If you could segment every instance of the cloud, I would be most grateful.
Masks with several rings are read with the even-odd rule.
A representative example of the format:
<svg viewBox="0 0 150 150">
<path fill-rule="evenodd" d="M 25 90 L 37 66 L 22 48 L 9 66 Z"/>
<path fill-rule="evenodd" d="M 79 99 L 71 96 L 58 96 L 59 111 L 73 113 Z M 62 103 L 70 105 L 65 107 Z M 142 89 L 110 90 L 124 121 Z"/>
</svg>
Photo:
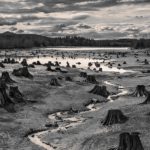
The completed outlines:
<svg viewBox="0 0 150 150">
<path fill-rule="evenodd" d="M 46 35 L 51 36 L 55 36 L 76 35 L 95 38 L 121 38 L 126 37 L 145 36 L 146 32 L 149 33 L 148 29 L 150 24 L 149 18 L 150 18 L 149 10 L 150 6 L 150 0 L 81 0 L 21 0 L 0 0 L 0 33 L 7 30 L 15 32 L 24 33 L 34 33 Z"/>
</svg>

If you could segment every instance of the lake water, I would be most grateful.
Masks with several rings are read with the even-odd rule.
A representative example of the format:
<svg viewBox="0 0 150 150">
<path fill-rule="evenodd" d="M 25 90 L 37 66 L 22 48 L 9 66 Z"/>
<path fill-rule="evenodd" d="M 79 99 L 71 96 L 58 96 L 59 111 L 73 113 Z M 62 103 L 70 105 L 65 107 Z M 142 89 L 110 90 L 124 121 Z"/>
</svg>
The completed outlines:
<svg viewBox="0 0 150 150">
<path fill-rule="evenodd" d="M 130 51 L 130 48 L 128 47 L 50 47 L 46 48 L 33 48 L 33 50 L 51 50 L 66 51 L 114 51 L 123 52 L 124 51 L 125 52 Z"/>
</svg>

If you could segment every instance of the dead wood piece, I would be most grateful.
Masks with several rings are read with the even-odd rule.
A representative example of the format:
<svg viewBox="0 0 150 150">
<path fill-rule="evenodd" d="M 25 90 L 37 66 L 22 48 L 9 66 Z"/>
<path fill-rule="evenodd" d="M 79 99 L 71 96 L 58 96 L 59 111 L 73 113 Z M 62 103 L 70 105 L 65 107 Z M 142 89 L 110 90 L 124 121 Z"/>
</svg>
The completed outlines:
<svg viewBox="0 0 150 150">
<path fill-rule="evenodd" d="M 14 99 L 14 102 L 20 103 L 21 102 L 25 102 L 24 99 L 24 98 L 23 94 L 19 91 L 18 86 L 10 86 L 9 96 Z"/>
<path fill-rule="evenodd" d="M 57 78 L 52 78 L 50 82 L 50 85 L 53 86 L 61 86 L 58 81 Z"/>
<path fill-rule="evenodd" d="M 127 132 L 123 132 L 125 133 L 121 133 L 119 137 L 120 138 L 119 142 L 119 146 L 117 150 L 144 150 L 144 149 L 141 142 L 139 135 L 140 134 L 136 132 L 132 132 L 131 134 Z"/>
<path fill-rule="evenodd" d="M 12 73 L 12 74 L 16 76 L 21 77 L 21 76 L 24 77 L 29 78 L 33 78 L 33 75 L 29 73 L 28 68 L 26 67 L 22 67 L 24 68 L 14 69 Z"/>
<path fill-rule="evenodd" d="M 1 68 L 5 68 L 4 64 L 1 62 L 0 61 L 0 66 Z"/>
<path fill-rule="evenodd" d="M 111 109 L 113 110 L 109 110 L 106 117 L 102 122 L 103 125 L 107 126 L 115 124 L 125 123 L 128 119 L 121 111 L 122 110 L 115 109 Z"/>
<path fill-rule="evenodd" d="M 0 105 L 9 112 L 13 112 L 11 113 L 15 112 L 14 105 L 13 101 L 9 98 L 6 92 L 6 89 L 2 87 L 0 87 Z"/>
<path fill-rule="evenodd" d="M 23 59 L 21 63 L 23 66 L 28 66 L 27 60 L 25 59 Z"/>
<path fill-rule="evenodd" d="M 5 71 L 6 72 L 2 72 L 2 76 L 1 76 L 0 80 L 3 80 L 5 83 L 10 84 L 15 83 L 15 81 L 11 79 L 9 73 Z"/>
<path fill-rule="evenodd" d="M 80 72 L 80 77 L 86 78 L 87 77 L 87 73 L 85 72 Z"/>
<path fill-rule="evenodd" d="M 137 85 L 135 92 L 132 94 L 133 96 L 140 97 L 147 96 L 148 95 L 148 91 L 146 89 L 144 85 Z"/>
<path fill-rule="evenodd" d="M 94 75 L 87 75 L 86 80 L 86 81 L 90 83 L 97 84 L 98 82 L 96 80 Z"/>
<path fill-rule="evenodd" d="M 103 86 L 95 85 L 93 89 L 90 91 L 88 92 L 91 93 L 95 94 L 100 95 L 107 98 L 109 95 L 110 94 L 107 90 L 106 86 Z"/>
</svg>

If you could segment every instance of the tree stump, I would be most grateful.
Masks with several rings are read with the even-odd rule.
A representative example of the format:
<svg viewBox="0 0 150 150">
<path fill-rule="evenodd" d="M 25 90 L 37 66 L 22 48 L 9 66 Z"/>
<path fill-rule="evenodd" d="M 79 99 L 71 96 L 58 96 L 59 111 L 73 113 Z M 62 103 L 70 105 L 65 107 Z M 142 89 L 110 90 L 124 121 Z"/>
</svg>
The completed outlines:
<svg viewBox="0 0 150 150">
<path fill-rule="evenodd" d="M 34 64 L 30 64 L 29 63 L 28 68 L 35 68 Z"/>
<path fill-rule="evenodd" d="M 1 68 L 5 68 L 4 64 L 1 62 L 0 61 L 0 66 Z"/>
<path fill-rule="evenodd" d="M 103 86 L 95 85 L 93 89 L 90 91 L 88 92 L 91 93 L 96 94 L 107 98 L 108 97 L 110 93 L 107 91 L 106 86 Z"/>
<path fill-rule="evenodd" d="M 20 103 L 21 102 L 25 102 L 23 97 L 24 97 L 22 93 L 19 91 L 18 86 L 10 86 L 9 96 L 14 99 L 15 102 Z"/>
<path fill-rule="evenodd" d="M 145 101 L 142 103 L 140 104 L 150 104 L 150 93 L 149 93 Z"/>
<path fill-rule="evenodd" d="M 51 69 L 53 68 L 49 65 L 48 64 L 47 71 L 56 72 L 56 70 L 55 69 Z"/>
<path fill-rule="evenodd" d="M 87 77 L 87 73 L 85 72 L 80 72 L 80 77 L 86 78 Z"/>
<path fill-rule="evenodd" d="M 66 67 L 70 68 L 70 65 L 68 61 Z"/>
<path fill-rule="evenodd" d="M 121 133 L 119 139 L 120 137 L 119 146 L 117 150 L 144 150 L 143 146 L 142 145 L 141 141 L 139 137 L 139 133 L 135 132 L 132 132 L 131 134 L 127 132 L 123 132 L 125 133 Z"/>
<path fill-rule="evenodd" d="M 87 75 L 86 80 L 86 81 L 90 83 L 97 84 L 98 82 L 96 80 L 94 75 Z"/>
<path fill-rule="evenodd" d="M 76 65 L 72 65 L 72 68 L 76 68 Z"/>
<path fill-rule="evenodd" d="M 140 97 L 147 96 L 148 95 L 148 91 L 146 89 L 144 85 L 137 85 L 135 92 L 132 94 L 133 96 Z"/>
<path fill-rule="evenodd" d="M 69 76 L 68 76 L 64 78 L 66 79 L 64 80 L 71 82 L 74 80 Z"/>
<path fill-rule="evenodd" d="M 29 73 L 28 68 L 26 67 L 22 67 L 24 68 L 14 69 L 12 73 L 12 74 L 16 76 L 21 77 L 21 76 L 24 77 L 29 78 L 33 78 L 33 75 Z"/>
<path fill-rule="evenodd" d="M 53 86 L 61 86 L 56 78 L 52 78 L 50 82 L 50 85 Z"/>
<path fill-rule="evenodd" d="M 14 105 L 13 101 L 9 98 L 6 92 L 6 88 L 5 88 L 2 86 L 0 86 L 0 105 L 9 112 L 15 112 Z M 0 85 L 2 85 L 1 83 Z"/>
<path fill-rule="evenodd" d="M 21 63 L 22 65 L 27 67 L 28 65 L 27 60 L 25 59 L 23 59 Z"/>
<path fill-rule="evenodd" d="M 1 80 L 4 80 L 4 82 L 10 84 L 15 83 L 15 81 L 11 79 L 9 73 L 7 72 L 2 72 Z"/>
<path fill-rule="evenodd" d="M 107 126 L 115 124 L 119 124 L 124 123 L 129 119 L 120 111 L 122 110 L 115 109 L 111 109 L 113 110 L 109 110 L 106 117 L 102 122 L 103 125 Z"/>
<path fill-rule="evenodd" d="M 41 62 L 39 61 L 37 61 L 37 65 L 41 65 Z"/>
</svg>

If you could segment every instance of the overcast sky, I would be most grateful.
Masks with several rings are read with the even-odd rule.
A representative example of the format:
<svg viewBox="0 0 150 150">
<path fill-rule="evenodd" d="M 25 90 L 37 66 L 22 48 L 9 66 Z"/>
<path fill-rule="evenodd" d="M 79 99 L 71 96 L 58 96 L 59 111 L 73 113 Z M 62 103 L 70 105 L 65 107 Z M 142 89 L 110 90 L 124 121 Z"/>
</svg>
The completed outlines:
<svg viewBox="0 0 150 150">
<path fill-rule="evenodd" d="M 77 35 L 86 37 L 90 38 L 103 39 L 129 38 L 140 38 L 138 37 L 150 38 L 150 0 L 0 0 L 0 32 L 10 31 L 17 33 L 34 33 L 48 36 L 53 37 L 58 36 L 73 35 Z"/>
</svg>

